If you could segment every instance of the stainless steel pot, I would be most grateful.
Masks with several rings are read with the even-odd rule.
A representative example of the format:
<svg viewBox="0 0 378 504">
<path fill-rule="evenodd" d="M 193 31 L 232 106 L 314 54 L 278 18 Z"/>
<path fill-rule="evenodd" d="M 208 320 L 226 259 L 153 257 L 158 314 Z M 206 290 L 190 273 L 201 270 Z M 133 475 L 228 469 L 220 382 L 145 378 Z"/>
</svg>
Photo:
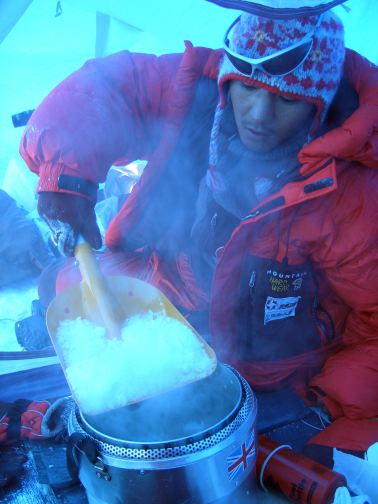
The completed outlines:
<svg viewBox="0 0 378 504">
<path fill-rule="evenodd" d="M 208 378 L 138 404 L 93 417 L 86 417 L 78 410 L 72 412 L 69 423 L 70 443 L 68 453 L 71 466 L 75 465 L 80 479 L 86 490 L 90 504 L 253 504 L 255 493 L 255 446 L 256 400 L 248 384 L 233 368 L 218 363 L 218 369 Z"/>
</svg>

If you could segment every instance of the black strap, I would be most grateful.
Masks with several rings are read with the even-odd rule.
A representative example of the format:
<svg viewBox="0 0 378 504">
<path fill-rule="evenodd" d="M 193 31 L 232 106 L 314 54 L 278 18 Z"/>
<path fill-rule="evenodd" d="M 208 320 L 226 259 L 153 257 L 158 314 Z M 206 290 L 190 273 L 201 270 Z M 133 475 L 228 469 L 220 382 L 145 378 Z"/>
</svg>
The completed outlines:
<svg viewBox="0 0 378 504">
<path fill-rule="evenodd" d="M 7 435 L 8 440 L 15 440 L 20 438 L 21 420 L 21 415 L 25 412 L 32 401 L 23 399 L 19 399 L 13 403 L 7 413 L 7 417 L 9 418 L 8 424 Z"/>
<path fill-rule="evenodd" d="M 92 200 L 96 202 L 97 200 L 97 195 L 98 185 L 88 180 L 82 178 L 63 174 L 58 177 L 58 188 L 66 190 L 79 193 L 84 195 L 88 197 Z"/>
<path fill-rule="evenodd" d="M 85 455 L 93 465 L 97 460 L 97 454 L 98 452 L 96 444 L 91 438 L 84 434 L 80 433 L 74 433 L 70 435 L 68 442 L 66 454 L 67 466 L 69 472 L 71 477 L 74 482 L 79 482 L 79 462 L 77 456 L 77 451 Z"/>
<path fill-rule="evenodd" d="M 30 118 L 34 111 L 34 109 L 25 111 L 12 115 L 12 121 L 13 125 L 15 128 L 23 126 L 25 126 Z"/>
</svg>

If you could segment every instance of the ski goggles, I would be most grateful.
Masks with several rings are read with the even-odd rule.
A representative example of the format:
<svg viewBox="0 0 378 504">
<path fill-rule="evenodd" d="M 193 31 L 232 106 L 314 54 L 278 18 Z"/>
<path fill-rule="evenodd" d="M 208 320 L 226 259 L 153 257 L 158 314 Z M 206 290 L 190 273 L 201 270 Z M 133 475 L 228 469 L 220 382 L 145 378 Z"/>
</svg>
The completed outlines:
<svg viewBox="0 0 378 504">
<path fill-rule="evenodd" d="M 239 17 L 235 20 L 228 29 L 225 36 L 223 47 L 228 58 L 234 67 L 241 73 L 246 76 L 251 77 L 254 70 L 258 69 L 271 76 L 284 76 L 290 73 L 300 66 L 307 58 L 313 46 L 313 40 L 315 33 L 321 22 L 322 16 L 319 16 L 318 21 L 313 30 L 304 36 L 301 40 L 290 46 L 265 57 L 256 59 L 241 55 L 230 48 L 230 43 L 229 36 L 233 28 L 241 18 Z"/>
</svg>

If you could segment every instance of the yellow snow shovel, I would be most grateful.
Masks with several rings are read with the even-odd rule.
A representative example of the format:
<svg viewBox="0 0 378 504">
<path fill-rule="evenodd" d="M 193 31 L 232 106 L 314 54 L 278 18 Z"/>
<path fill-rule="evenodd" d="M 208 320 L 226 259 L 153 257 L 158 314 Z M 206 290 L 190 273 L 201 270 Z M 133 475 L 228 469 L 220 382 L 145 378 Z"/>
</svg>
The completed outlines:
<svg viewBox="0 0 378 504">
<path fill-rule="evenodd" d="M 80 400 L 76 396 L 66 372 L 67 364 L 64 353 L 57 339 L 57 333 L 60 323 L 65 320 L 87 319 L 97 326 L 102 326 L 106 328 L 106 338 L 120 338 L 122 325 L 134 315 L 141 315 L 153 312 L 161 314 L 179 321 L 190 329 L 192 336 L 201 344 L 201 349 L 210 361 L 204 372 L 180 383 L 173 383 L 171 388 L 175 388 L 209 376 L 215 369 L 217 365 L 216 355 L 213 350 L 208 344 L 195 330 L 172 304 L 163 293 L 150 284 L 135 278 L 124 276 L 113 276 L 105 277 L 99 267 L 95 256 L 89 244 L 80 240 L 75 249 L 75 256 L 78 261 L 82 279 L 81 283 L 68 288 L 55 297 L 48 307 L 46 318 L 47 326 L 54 347 L 76 402 L 80 405 Z M 119 404 L 113 407 L 122 407 L 148 398 L 153 395 L 145 395 L 141 392 L 140 396 Z M 93 414 L 93 411 L 84 411 L 88 414 Z M 83 350 L 83 360 L 85 360 L 85 350 Z M 156 395 L 163 392 L 159 391 Z"/>
</svg>

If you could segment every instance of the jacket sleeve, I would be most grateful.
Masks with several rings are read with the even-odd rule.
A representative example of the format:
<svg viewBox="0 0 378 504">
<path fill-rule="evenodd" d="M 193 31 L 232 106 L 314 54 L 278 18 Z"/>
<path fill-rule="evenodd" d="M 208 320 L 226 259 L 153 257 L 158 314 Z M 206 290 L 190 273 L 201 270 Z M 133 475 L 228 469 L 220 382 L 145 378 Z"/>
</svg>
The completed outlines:
<svg viewBox="0 0 378 504">
<path fill-rule="evenodd" d="M 158 128 L 158 121 L 164 119 L 166 98 L 181 58 L 180 54 L 165 55 L 160 57 L 144 54 L 135 54 L 124 51 L 105 58 L 90 60 L 80 69 L 72 74 L 59 84 L 42 102 L 30 118 L 21 140 L 20 153 L 30 169 L 39 175 L 38 191 L 59 191 L 58 178 L 61 174 L 81 178 L 97 184 L 105 180 L 108 169 L 119 158 L 137 159 L 146 154 L 151 147 L 151 139 Z"/>
<path fill-rule="evenodd" d="M 329 358 L 320 373 L 312 379 L 311 386 L 334 418 L 345 417 L 353 420 L 378 417 L 378 228 L 378 171 L 355 165 L 344 168 L 347 176 L 340 183 L 336 205 L 331 211 L 332 228 L 327 239 L 320 244 L 316 260 L 318 268 L 322 270 L 323 278 L 323 288 L 328 294 L 328 298 L 333 298 L 331 315 L 342 338 L 342 346 L 339 352 Z M 378 437 L 378 422 L 376 432 Z"/>
</svg>

